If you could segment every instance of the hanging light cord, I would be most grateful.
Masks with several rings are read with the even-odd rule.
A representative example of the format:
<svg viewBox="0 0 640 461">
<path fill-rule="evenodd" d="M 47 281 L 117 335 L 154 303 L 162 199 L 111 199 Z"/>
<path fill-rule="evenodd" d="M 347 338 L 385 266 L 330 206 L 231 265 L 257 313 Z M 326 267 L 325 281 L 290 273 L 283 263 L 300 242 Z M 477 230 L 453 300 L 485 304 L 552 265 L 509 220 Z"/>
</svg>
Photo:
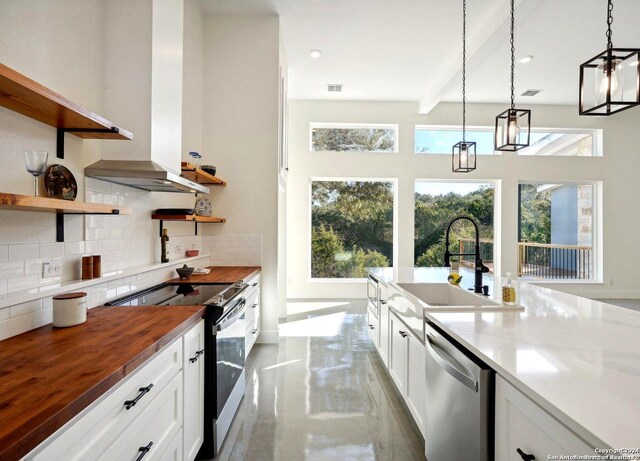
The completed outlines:
<svg viewBox="0 0 640 461">
<path fill-rule="evenodd" d="M 510 38 L 511 50 L 511 77 L 510 81 L 511 85 L 511 109 L 515 109 L 515 89 L 514 85 L 515 63 L 515 56 L 514 33 L 514 0 L 511 0 L 510 6 L 511 10 Z"/>
<path fill-rule="evenodd" d="M 462 138 L 463 144 L 466 140 L 466 0 L 463 0 L 463 11 L 462 34 Z"/>
<path fill-rule="evenodd" d="M 611 27 L 613 20 L 612 12 L 613 10 L 613 5 L 612 0 L 608 0 L 607 24 L 607 30 L 606 34 L 607 38 L 607 48 L 610 49 L 613 47 L 612 44 L 612 31 Z"/>
</svg>

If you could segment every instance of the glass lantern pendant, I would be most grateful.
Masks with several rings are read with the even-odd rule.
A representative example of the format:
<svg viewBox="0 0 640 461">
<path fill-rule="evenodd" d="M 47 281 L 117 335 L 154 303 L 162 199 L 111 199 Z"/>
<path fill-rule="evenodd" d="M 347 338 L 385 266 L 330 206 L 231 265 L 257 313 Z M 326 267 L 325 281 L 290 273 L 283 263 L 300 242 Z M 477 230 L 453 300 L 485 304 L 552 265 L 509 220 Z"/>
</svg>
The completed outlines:
<svg viewBox="0 0 640 461">
<path fill-rule="evenodd" d="M 495 150 L 504 151 L 516 151 L 529 146 L 530 142 L 531 111 L 526 109 L 519 109 L 515 107 L 515 89 L 514 85 L 515 63 L 514 28 L 515 24 L 514 19 L 514 0 L 511 0 L 511 23 L 510 32 L 511 54 L 511 103 L 510 108 L 501 113 L 496 117 L 494 137 L 494 144 Z"/>
<path fill-rule="evenodd" d="M 613 21 L 612 14 L 613 7 L 612 0 L 608 0 L 607 21 L 607 49 L 580 66 L 580 78 L 579 111 L 580 115 L 586 115 L 607 116 L 635 106 L 640 104 L 640 68 L 638 64 L 640 56 L 640 49 L 626 48 L 613 48 L 611 25 Z"/>
<path fill-rule="evenodd" d="M 466 93 L 465 89 L 466 85 L 466 0 L 463 0 L 462 42 L 463 57 L 462 72 L 462 141 L 455 144 L 452 148 L 452 172 L 467 173 L 476 169 L 476 143 L 472 142 L 466 141 Z"/>
</svg>

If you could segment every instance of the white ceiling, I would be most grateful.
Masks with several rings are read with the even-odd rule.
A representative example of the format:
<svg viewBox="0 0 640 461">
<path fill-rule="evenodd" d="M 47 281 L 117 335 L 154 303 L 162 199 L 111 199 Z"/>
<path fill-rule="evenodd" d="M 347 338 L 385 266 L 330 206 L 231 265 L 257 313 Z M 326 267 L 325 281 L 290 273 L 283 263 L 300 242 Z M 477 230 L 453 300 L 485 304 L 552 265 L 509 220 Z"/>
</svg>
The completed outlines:
<svg viewBox="0 0 640 461">
<path fill-rule="evenodd" d="M 422 112 L 427 112 L 440 101 L 460 101 L 461 39 L 461 0 L 200 0 L 207 14 L 278 14 L 289 67 L 289 96 L 293 99 L 419 101 Z M 516 0 L 516 56 L 533 55 L 534 59 L 528 64 L 516 64 L 516 100 L 527 104 L 577 104 L 578 65 L 606 48 L 606 0 Z M 509 98 L 509 49 L 508 26 L 509 0 L 467 0 L 467 99 L 471 102 L 507 102 Z M 637 25 L 640 9 L 640 0 L 614 0 L 613 46 L 624 47 L 640 47 L 640 29 Z M 330 83 L 344 84 L 343 93 L 328 93 L 325 86 Z M 530 99 L 517 96 L 528 88 L 544 90 Z M 311 49 L 320 49 L 323 55 L 315 60 L 308 55 Z"/>
</svg>

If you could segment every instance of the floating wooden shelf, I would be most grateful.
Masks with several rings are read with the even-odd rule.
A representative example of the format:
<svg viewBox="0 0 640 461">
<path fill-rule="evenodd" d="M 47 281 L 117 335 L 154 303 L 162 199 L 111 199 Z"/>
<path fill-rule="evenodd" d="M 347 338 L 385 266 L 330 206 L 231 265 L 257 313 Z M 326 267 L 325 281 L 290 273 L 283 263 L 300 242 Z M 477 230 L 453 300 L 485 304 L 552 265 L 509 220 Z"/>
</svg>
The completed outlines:
<svg viewBox="0 0 640 461">
<path fill-rule="evenodd" d="M 213 217 L 209 217 L 193 215 L 168 215 L 152 214 L 152 219 L 160 221 L 159 232 L 160 237 L 162 237 L 163 230 L 164 226 L 164 221 L 173 221 L 190 222 L 194 222 L 195 228 L 195 235 L 198 235 L 198 223 L 225 223 L 227 218 Z"/>
<path fill-rule="evenodd" d="M 7 209 L 29 211 L 51 212 L 56 213 L 56 239 L 59 243 L 64 241 L 64 216 L 68 214 L 93 215 L 129 215 L 133 213 L 131 208 L 66 200 L 6 193 L 0 193 L 0 209 Z"/>
<path fill-rule="evenodd" d="M 194 182 L 205 185 L 213 185 L 226 186 L 227 182 L 219 178 L 210 174 L 203 170 L 197 168 L 189 162 L 182 162 L 181 165 L 182 172 L 182 176 Z"/>
<path fill-rule="evenodd" d="M 55 92 L 0 63 L 0 105 L 58 129 L 57 144 L 59 158 L 64 158 L 64 134 L 69 133 L 85 139 L 104 139 L 131 140 L 134 134 L 117 126 L 108 120 L 74 103 Z"/>
</svg>

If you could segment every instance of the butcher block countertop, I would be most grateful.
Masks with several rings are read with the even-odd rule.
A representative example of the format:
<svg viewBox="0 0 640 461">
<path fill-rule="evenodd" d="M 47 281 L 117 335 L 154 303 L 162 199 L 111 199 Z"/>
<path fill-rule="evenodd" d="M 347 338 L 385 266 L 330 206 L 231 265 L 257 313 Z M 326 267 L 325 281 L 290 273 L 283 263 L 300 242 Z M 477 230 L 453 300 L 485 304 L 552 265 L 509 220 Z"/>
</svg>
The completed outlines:
<svg viewBox="0 0 640 461">
<path fill-rule="evenodd" d="M 181 280 L 179 278 L 175 278 L 169 281 L 169 283 L 201 284 L 234 283 L 240 280 L 246 281 L 261 271 L 261 266 L 231 266 L 227 267 L 221 266 L 210 266 L 211 272 L 206 275 L 193 275 L 187 279 Z"/>
<path fill-rule="evenodd" d="M 0 460 L 16 460 L 20 459 L 157 352 L 182 334 L 204 316 L 204 306 L 181 306 L 177 309 L 149 307 L 97 307 L 89 311 L 86 323 L 71 328 L 55 328 L 50 324 L 0 342 Z"/>
</svg>

